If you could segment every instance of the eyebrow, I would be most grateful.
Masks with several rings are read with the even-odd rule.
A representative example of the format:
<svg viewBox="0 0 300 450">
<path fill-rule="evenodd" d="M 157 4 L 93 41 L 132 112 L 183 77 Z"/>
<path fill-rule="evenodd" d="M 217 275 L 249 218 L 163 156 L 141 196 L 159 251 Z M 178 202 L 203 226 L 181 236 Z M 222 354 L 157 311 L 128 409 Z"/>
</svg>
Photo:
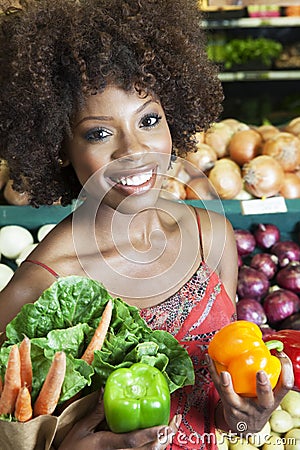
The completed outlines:
<svg viewBox="0 0 300 450">
<path fill-rule="evenodd" d="M 80 120 L 74 127 L 75 128 L 82 123 L 82 122 L 91 120 L 106 121 L 113 120 L 113 117 L 111 116 L 87 116 Z M 143 104 L 136 110 L 136 114 L 138 114 L 142 112 L 150 103 L 155 102 L 153 103 L 158 103 L 158 102 L 152 99 L 149 99 L 148 101 Z"/>
</svg>

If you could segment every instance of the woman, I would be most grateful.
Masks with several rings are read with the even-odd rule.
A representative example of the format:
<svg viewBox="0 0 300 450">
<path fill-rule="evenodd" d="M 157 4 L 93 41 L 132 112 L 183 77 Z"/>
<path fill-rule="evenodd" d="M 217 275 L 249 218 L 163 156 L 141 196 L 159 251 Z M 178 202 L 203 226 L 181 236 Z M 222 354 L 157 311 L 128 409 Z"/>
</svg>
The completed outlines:
<svg viewBox="0 0 300 450">
<path fill-rule="evenodd" d="M 4 328 L 25 303 L 32 302 L 60 276 L 84 275 L 101 281 L 110 293 L 139 308 L 141 315 L 152 328 L 168 330 L 187 349 L 194 363 L 196 378 L 195 386 L 182 389 L 172 396 L 172 422 L 167 430 L 168 439 L 161 439 L 153 429 L 137 432 L 141 440 L 129 439 L 130 445 L 140 448 L 167 448 L 172 433 L 178 431 L 168 449 L 216 448 L 215 427 L 236 433 L 242 421 L 250 433 L 260 430 L 293 383 L 290 361 L 281 354 L 282 376 L 273 393 L 265 372 L 257 372 L 257 399 L 242 398 L 234 392 L 229 374 L 225 372 L 218 376 L 213 365 L 206 357 L 207 344 L 215 332 L 235 318 L 235 301 L 237 270 L 237 254 L 232 226 L 222 215 L 162 199 L 160 193 L 163 180 L 173 155 L 180 157 L 195 148 L 194 133 L 206 129 L 220 114 L 223 94 L 214 66 L 207 60 L 197 4 L 192 0 L 140 0 L 124 2 L 103 0 L 68 1 L 64 0 L 32 0 L 5 18 L 1 38 L 1 62 L 5 69 L 1 77 L 1 156 L 8 161 L 16 189 L 27 191 L 33 205 L 48 204 L 58 200 L 65 204 L 78 197 L 78 208 L 49 233 L 16 272 L 12 280 L 0 295 L 0 330 Z M 61 448 L 109 448 L 128 448 L 128 437 L 111 434 L 105 444 L 105 432 L 94 432 L 95 419 L 91 418 L 74 426 Z"/>
</svg>

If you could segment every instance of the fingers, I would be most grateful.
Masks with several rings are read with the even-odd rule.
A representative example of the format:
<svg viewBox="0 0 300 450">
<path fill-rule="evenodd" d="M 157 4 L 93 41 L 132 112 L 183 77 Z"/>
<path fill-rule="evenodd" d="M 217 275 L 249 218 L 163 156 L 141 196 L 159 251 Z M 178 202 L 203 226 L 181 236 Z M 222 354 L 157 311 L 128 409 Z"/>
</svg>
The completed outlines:
<svg viewBox="0 0 300 450">
<path fill-rule="evenodd" d="M 233 406 L 236 406 L 240 404 L 240 397 L 234 390 L 230 374 L 224 371 L 219 375 L 217 372 L 214 364 L 210 357 L 209 358 L 208 354 L 206 359 L 208 364 L 208 368 L 210 372 L 212 380 L 223 402 Z"/>
<path fill-rule="evenodd" d="M 269 379 L 267 375 L 264 371 L 260 371 L 256 373 L 256 387 L 257 403 L 264 409 L 274 409 L 274 397 L 272 388 Z"/>
<path fill-rule="evenodd" d="M 294 375 L 292 363 L 288 356 L 283 352 L 278 352 L 277 357 L 279 358 L 281 365 L 281 372 L 279 380 L 274 390 L 274 394 L 276 399 L 277 404 L 279 404 L 288 391 L 293 388 L 294 384 Z"/>
<path fill-rule="evenodd" d="M 162 450 L 166 448 L 171 442 L 174 436 L 177 432 L 181 422 L 181 415 L 173 417 L 168 426 L 158 426 L 150 428 L 144 429 L 139 430 L 128 433 L 120 434 L 115 434 L 109 433 L 110 437 L 110 444 L 114 446 L 108 448 L 120 448 L 125 449 L 134 448 L 138 448 L 142 450 Z"/>
</svg>

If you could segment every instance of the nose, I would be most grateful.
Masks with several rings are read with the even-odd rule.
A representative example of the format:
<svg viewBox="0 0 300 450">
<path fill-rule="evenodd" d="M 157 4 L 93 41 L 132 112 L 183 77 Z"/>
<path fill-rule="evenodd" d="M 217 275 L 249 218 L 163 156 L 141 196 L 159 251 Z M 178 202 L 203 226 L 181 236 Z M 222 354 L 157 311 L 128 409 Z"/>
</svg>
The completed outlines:
<svg viewBox="0 0 300 450">
<path fill-rule="evenodd" d="M 135 160 L 145 153 L 149 151 L 149 147 L 144 140 L 143 140 L 138 136 L 134 133 L 127 132 L 129 133 L 122 133 L 119 138 L 117 148 L 112 155 L 113 159 L 117 159 L 121 158 L 127 160 Z"/>
</svg>

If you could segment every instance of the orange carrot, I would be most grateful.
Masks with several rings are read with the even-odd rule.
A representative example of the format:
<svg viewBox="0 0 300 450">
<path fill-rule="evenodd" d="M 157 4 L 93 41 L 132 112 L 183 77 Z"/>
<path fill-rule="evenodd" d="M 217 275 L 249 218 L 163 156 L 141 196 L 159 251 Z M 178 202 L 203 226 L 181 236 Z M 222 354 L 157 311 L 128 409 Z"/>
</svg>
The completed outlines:
<svg viewBox="0 0 300 450">
<path fill-rule="evenodd" d="M 31 395 L 29 390 L 26 385 L 25 385 L 20 388 L 19 393 L 16 400 L 14 416 L 20 422 L 26 422 L 32 418 L 33 411 L 32 410 L 31 399 Z"/>
<path fill-rule="evenodd" d="M 31 343 L 28 337 L 26 336 L 25 336 L 19 347 L 20 356 L 21 368 L 21 384 L 22 386 L 26 385 L 29 391 L 30 393 L 32 389 L 32 365 L 30 353 L 31 347 Z"/>
<path fill-rule="evenodd" d="M 12 346 L 10 351 L 6 370 L 5 374 L 4 383 L 3 389 L 0 401 L 0 414 L 13 414 L 15 407 L 15 403 L 21 386 L 20 363 L 20 358 L 18 346 L 16 344 Z"/>
<path fill-rule="evenodd" d="M 101 319 L 90 342 L 87 347 L 83 355 L 82 354 L 82 359 L 86 361 L 89 365 L 93 362 L 94 356 L 94 350 L 101 350 L 102 346 L 108 330 L 110 323 L 112 314 L 113 304 L 111 298 L 107 303 L 102 315 Z"/>
<path fill-rule="evenodd" d="M 62 351 L 55 353 L 54 357 L 44 382 L 39 394 L 35 402 L 33 411 L 35 417 L 40 415 L 49 414 L 53 413 L 57 405 L 60 396 L 61 390 L 65 376 L 66 368 L 66 354 Z"/>
</svg>

